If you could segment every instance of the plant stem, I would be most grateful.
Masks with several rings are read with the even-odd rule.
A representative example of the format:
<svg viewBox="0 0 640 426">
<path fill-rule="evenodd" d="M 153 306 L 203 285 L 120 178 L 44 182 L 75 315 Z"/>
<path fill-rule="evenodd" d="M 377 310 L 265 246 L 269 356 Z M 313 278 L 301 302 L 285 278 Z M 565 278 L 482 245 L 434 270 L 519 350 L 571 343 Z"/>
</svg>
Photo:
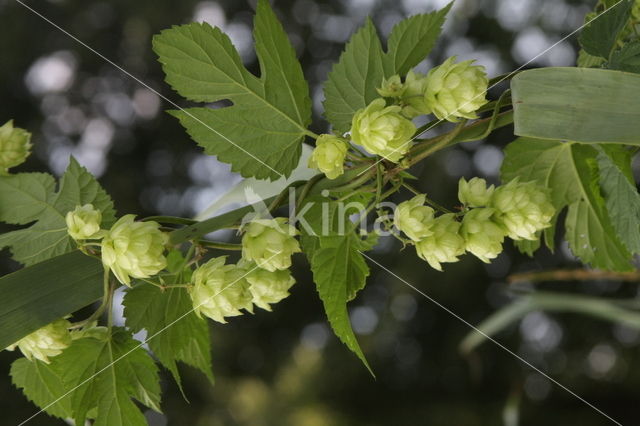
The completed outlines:
<svg viewBox="0 0 640 426">
<path fill-rule="evenodd" d="M 170 216 L 151 216 L 142 219 L 142 221 L 155 221 L 161 223 L 165 223 L 185 225 L 192 225 L 198 222 L 195 220 L 186 218 Z"/>
<path fill-rule="evenodd" d="M 558 270 L 536 271 L 514 274 L 510 275 L 507 279 L 510 284 L 525 282 L 562 281 L 578 281 L 601 280 L 605 280 L 629 282 L 640 282 L 640 271 L 626 272 L 619 272 L 598 270 L 578 269 L 560 269 Z"/>
<path fill-rule="evenodd" d="M 449 145 L 463 129 L 467 121 L 466 119 L 460 122 L 451 132 L 436 137 L 429 140 L 425 141 L 424 146 L 426 146 L 425 150 L 416 154 L 410 158 L 410 166 L 415 164 L 427 157 Z"/>
<path fill-rule="evenodd" d="M 242 249 L 242 244 L 228 243 L 211 241 L 200 239 L 196 241 L 200 245 L 210 248 L 218 249 L 222 250 L 237 251 Z"/>
<path fill-rule="evenodd" d="M 450 210 L 430 199 L 424 194 L 421 193 L 416 189 L 409 184 L 404 182 L 403 181 L 402 186 L 403 186 L 410 191 L 416 195 L 425 195 L 425 202 L 431 206 L 444 213 L 454 213 L 454 212 Z"/>
</svg>

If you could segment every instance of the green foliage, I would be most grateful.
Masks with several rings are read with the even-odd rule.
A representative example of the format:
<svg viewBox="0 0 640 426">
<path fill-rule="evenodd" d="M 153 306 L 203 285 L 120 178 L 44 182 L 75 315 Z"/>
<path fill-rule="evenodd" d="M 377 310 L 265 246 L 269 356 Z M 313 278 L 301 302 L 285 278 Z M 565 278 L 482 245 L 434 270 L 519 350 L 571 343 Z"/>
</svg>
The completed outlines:
<svg viewBox="0 0 640 426">
<path fill-rule="evenodd" d="M 576 143 L 519 138 L 506 148 L 501 174 L 503 181 L 509 181 L 519 176 L 522 181 L 534 180 L 551 191 L 552 202 L 556 210 L 555 222 L 560 212 L 568 206 L 565 224 L 566 230 L 566 238 L 574 254 L 584 262 L 598 268 L 622 271 L 631 270 L 630 254 L 617 236 L 610 219 L 598 184 L 599 174 L 596 159 L 598 151 L 593 147 Z M 555 225 L 544 232 L 546 243 L 549 248 L 553 248 Z M 526 251 L 532 251 L 533 247 L 528 246 Z"/>
<path fill-rule="evenodd" d="M 316 287 L 325 309 L 326 314 L 334 332 L 343 343 L 356 354 L 369 370 L 372 371 L 357 341 L 350 324 L 347 307 L 347 301 L 354 297 L 356 292 L 364 286 L 369 273 L 369 269 L 361 253 L 358 238 L 353 235 L 331 237 L 321 237 L 318 242 L 319 246 L 310 261 Z"/>
<path fill-rule="evenodd" d="M 0 209 L 0 220 L 13 224 L 23 224 L 35 221 L 30 227 L 0 235 L 0 248 L 10 246 L 14 259 L 28 266 L 73 250 L 76 246 L 68 234 L 65 219 L 66 213 L 75 209 L 77 205 L 92 204 L 102 212 L 103 225 L 108 226 L 114 222 L 115 213 L 111 199 L 90 173 L 72 158 L 68 167 L 60 182 L 59 192 L 54 192 L 54 182 L 52 177 L 39 173 L 26 173 L 0 177 L 0 198 L 2 202 Z"/>
<path fill-rule="evenodd" d="M 102 294 L 102 284 L 103 268 L 100 261 L 76 251 L 74 251 L 0 277 L 0 292 L 2 299 L 0 306 L 0 339 L 0 348 L 5 348 L 34 331 L 64 316 L 72 313 L 98 300 Z"/>
<path fill-rule="evenodd" d="M 633 0 L 621 0 L 593 20 L 585 27 L 580 35 L 579 40 L 581 46 L 588 54 L 604 58 L 609 58 L 611 51 L 614 47 L 620 33 L 626 25 L 629 19 L 631 8 L 633 5 Z"/>
<path fill-rule="evenodd" d="M 605 151 L 600 151 L 597 156 L 600 173 L 600 184 L 607 210 L 613 226 L 621 240 L 629 251 L 633 253 L 640 253 L 640 197 L 635 184 L 616 164 L 609 153 Z M 630 163 L 630 156 L 628 151 L 623 151 L 627 167 Z"/>
<path fill-rule="evenodd" d="M 61 418 L 72 418 L 71 402 L 70 398 L 65 397 L 64 372 L 59 371 L 52 366 L 41 361 L 37 360 L 30 361 L 25 358 L 20 358 L 12 363 L 10 373 L 14 385 L 22 390 L 27 398 L 38 406 L 43 408 L 50 415 Z"/>
<path fill-rule="evenodd" d="M 608 64 L 608 68 L 611 69 L 636 73 L 640 73 L 640 41 L 636 40 L 636 41 L 625 44 L 621 49 L 614 51 Z"/>
<path fill-rule="evenodd" d="M 118 327 L 109 339 L 101 340 L 91 337 L 87 337 L 76 340 L 61 354 L 52 359 L 49 366 L 38 361 L 31 362 L 21 358 L 14 363 L 11 372 L 15 384 L 22 388 L 26 396 L 55 417 L 72 417 L 77 424 L 83 424 L 87 418 L 95 418 L 94 425 L 112 426 L 117 425 L 129 426 L 146 425 L 146 420 L 131 398 L 159 412 L 160 388 L 157 369 L 152 359 L 137 341 L 133 340 L 130 333 Z"/>
<path fill-rule="evenodd" d="M 185 288 L 178 287 L 162 289 L 146 283 L 141 283 L 128 290 L 124 299 L 125 309 L 124 313 L 129 327 L 135 332 L 146 329 L 149 347 L 158 359 L 172 374 L 178 384 L 180 384 L 180 378 L 176 362 L 181 361 L 198 369 L 206 375 L 209 380 L 213 383 L 213 375 L 211 369 L 210 339 L 208 325 L 205 320 L 197 317 L 193 310 L 193 304 Z M 169 280 L 170 284 L 176 280 Z"/>
<path fill-rule="evenodd" d="M 205 102 L 213 102 L 227 99 L 233 102 L 233 106 L 222 108 L 193 108 L 171 112 L 179 119 L 190 135 L 206 152 L 232 165 L 232 169 L 247 177 L 276 179 L 284 175 L 289 175 L 298 163 L 303 137 L 309 133 L 306 129 L 311 117 L 311 104 L 308 92 L 308 86 L 289 40 L 266 0 L 259 0 L 254 29 L 256 49 L 262 73 L 260 80 L 247 71 L 227 35 L 205 23 L 195 23 L 171 28 L 154 37 L 154 48 L 167 76 L 167 82 L 182 95 L 191 100 Z"/>
<path fill-rule="evenodd" d="M 356 111 L 367 106 L 373 100 L 380 97 L 376 90 L 381 84 L 383 79 L 396 74 L 403 74 L 423 60 L 430 52 L 440 34 L 443 23 L 451 5 L 449 5 L 439 11 L 415 16 L 402 21 L 394 27 L 388 41 L 389 49 L 387 53 L 383 52 L 382 46 L 374 25 L 370 18 L 352 37 L 342 54 L 330 73 L 324 87 L 325 100 L 323 104 L 325 109 L 325 116 L 335 129 L 343 133 L 350 129 L 352 117 Z"/>
<path fill-rule="evenodd" d="M 523 71 L 513 78 L 511 87 L 514 110 L 514 133 L 519 136 L 590 143 L 619 143 L 640 145 L 640 75 L 611 70 L 580 68 L 546 68 Z"/>
</svg>

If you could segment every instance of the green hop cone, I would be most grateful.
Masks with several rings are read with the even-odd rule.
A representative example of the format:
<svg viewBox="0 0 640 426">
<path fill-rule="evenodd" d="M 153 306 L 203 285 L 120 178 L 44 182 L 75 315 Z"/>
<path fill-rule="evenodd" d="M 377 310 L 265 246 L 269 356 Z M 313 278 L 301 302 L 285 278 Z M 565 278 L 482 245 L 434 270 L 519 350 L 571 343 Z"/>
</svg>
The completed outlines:
<svg viewBox="0 0 640 426">
<path fill-rule="evenodd" d="M 387 79 L 383 79 L 381 87 L 376 89 L 381 96 L 386 97 L 391 97 L 396 98 L 402 96 L 405 88 L 401 81 L 400 76 L 396 74 L 392 76 Z"/>
<path fill-rule="evenodd" d="M 86 204 L 82 206 L 77 206 L 75 210 L 68 212 L 65 218 L 67 226 L 67 233 L 75 240 L 83 240 L 103 237 L 101 232 L 100 234 L 100 226 L 102 219 L 101 211 L 97 210 L 90 204 Z"/>
<path fill-rule="evenodd" d="M 410 200 L 400 203 L 396 208 L 394 214 L 394 223 L 397 228 L 408 236 L 412 241 L 419 241 L 433 234 L 432 229 L 434 222 L 434 209 L 424 205 L 427 196 L 423 194 L 414 197 Z"/>
<path fill-rule="evenodd" d="M 536 240 L 538 231 L 551 226 L 551 221 L 555 213 L 555 209 L 551 203 L 548 194 L 533 182 L 520 183 L 517 178 L 497 188 L 494 193 L 491 202 L 491 207 L 496 209 L 496 220 L 505 230 L 508 236 L 515 240 Z"/>
<path fill-rule="evenodd" d="M 22 164 L 29 156 L 32 145 L 30 142 L 31 134 L 22 128 L 13 128 L 13 121 L 11 119 L 0 128 L 0 175 L 4 175 L 8 174 L 8 169 Z"/>
<path fill-rule="evenodd" d="M 157 222 L 150 221 L 144 222 L 134 222 L 135 215 L 129 214 L 120 218 L 106 234 L 101 244 L 103 264 L 110 269 L 121 283 L 130 285 L 130 277 L 137 278 L 148 278 L 156 274 L 166 267 L 166 259 L 164 255 L 165 246 L 169 240 L 167 234 L 161 231 Z"/>
<path fill-rule="evenodd" d="M 250 284 L 249 291 L 252 297 L 252 302 L 257 306 L 271 312 L 270 304 L 274 304 L 279 302 L 289 296 L 289 290 L 295 281 L 289 270 L 277 270 L 272 272 L 251 265 L 251 267 L 247 267 L 248 273 L 245 280 Z"/>
<path fill-rule="evenodd" d="M 246 309 L 252 313 L 252 296 L 248 290 L 249 284 L 245 278 L 247 273 L 245 269 L 232 264 L 225 265 L 226 256 L 214 258 L 197 268 L 192 275 L 191 282 L 193 286 L 188 288 L 194 307 L 194 312 L 200 317 L 204 315 L 220 323 L 226 323 L 225 317 L 242 315 L 241 309 Z"/>
<path fill-rule="evenodd" d="M 487 264 L 501 253 L 503 249 L 502 245 L 505 236 L 505 232 L 503 228 L 494 222 L 493 218 L 495 210 L 491 208 L 480 208 L 473 209 L 465 214 L 461 228 L 461 234 L 465 241 L 465 249 Z"/>
<path fill-rule="evenodd" d="M 245 260 L 255 262 L 259 267 L 272 272 L 278 270 L 288 269 L 291 265 L 291 255 L 301 251 L 298 241 L 294 237 L 297 233 L 295 227 L 286 223 L 286 218 L 276 218 L 274 219 L 257 219 L 250 222 L 243 228 L 244 234 L 242 240 L 242 256 Z"/>
<path fill-rule="evenodd" d="M 370 153 L 379 155 L 393 162 L 398 162 L 411 146 L 411 139 L 416 130 L 414 124 L 400 114 L 401 108 L 397 106 L 386 107 L 384 99 L 380 98 L 373 101 L 365 108 L 357 111 L 353 117 L 351 131 L 351 137 L 354 143 L 362 146 Z"/>
<path fill-rule="evenodd" d="M 12 351 L 17 347 L 19 348 L 26 358 L 30 360 L 37 359 L 49 364 L 49 358 L 54 357 L 58 355 L 71 344 L 72 339 L 69 331 L 70 323 L 65 319 L 59 319 L 47 325 L 24 337 L 17 342 L 5 349 Z"/>
<path fill-rule="evenodd" d="M 456 122 L 461 118 L 473 119 L 477 118 L 475 111 L 487 103 L 486 94 L 488 86 L 488 80 L 483 66 L 472 65 L 473 60 L 455 63 L 455 56 L 446 60 L 443 64 L 434 68 L 428 72 L 425 93 L 425 102 L 428 108 L 438 119 Z"/>
<path fill-rule="evenodd" d="M 403 114 L 411 118 L 431 113 L 431 111 L 428 107 L 425 100 L 425 93 L 427 80 L 425 74 L 416 73 L 409 71 L 405 80 L 402 101 L 404 105 Z"/>
<path fill-rule="evenodd" d="M 416 250 L 419 257 L 428 262 L 430 266 L 439 271 L 442 271 L 441 263 L 448 263 L 458 261 L 458 257 L 464 253 L 465 240 L 459 235 L 461 224 L 455 220 L 455 214 L 444 214 L 435 219 L 432 229 L 433 235 L 430 236 L 416 243 Z"/>
<path fill-rule="evenodd" d="M 334 179 L 344 173 L 344 162 L 348 147 L 347 143 L 342 139 L 332 135 L 326 134 L 321 134 L 316 141 L 316 147 L 313 151 L 309 159 L 308 166 L 319 170 L 325 174 L 330 179 Z"/>
<path fill-rule="evenodd" d="M 463 178 L 459 179 L 458 196 L 459 200 L 466 206 L 473 207 L 483 207 L 489 204 L 492 195 L 495 189 L 493 185 L 487 187 L 486 180 L 475 177 L 468 181 Z"/>
</svg>

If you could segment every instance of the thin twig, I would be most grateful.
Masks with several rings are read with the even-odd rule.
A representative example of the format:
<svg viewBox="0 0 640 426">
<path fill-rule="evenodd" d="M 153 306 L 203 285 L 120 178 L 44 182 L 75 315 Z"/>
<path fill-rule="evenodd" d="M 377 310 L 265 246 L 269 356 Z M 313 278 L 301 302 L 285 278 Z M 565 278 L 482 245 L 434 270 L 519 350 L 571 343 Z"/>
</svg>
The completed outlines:
<svg viewBox="0 0 640 426">
<path fill-rule="evenodd" d="M 539 271 L 535 271 L 513 274 L 506 279 L 511 284 L 526 282 L 563 281 L 578 281 L 601 280 L 632 282 L 640 281 L 640 271 L 626 272 L 619 272 L 599 270 L 579 269 L 558 269 L 560 270 Z"/>
</svg>

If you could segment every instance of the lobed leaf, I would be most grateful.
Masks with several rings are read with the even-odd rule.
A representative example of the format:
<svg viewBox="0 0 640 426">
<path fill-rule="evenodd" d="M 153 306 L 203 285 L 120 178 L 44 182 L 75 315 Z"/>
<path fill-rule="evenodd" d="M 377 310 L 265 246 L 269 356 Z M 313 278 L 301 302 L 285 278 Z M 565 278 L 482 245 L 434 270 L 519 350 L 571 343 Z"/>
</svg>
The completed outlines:
<svg viewBox="0 0 640 426">
<path fill-rule="evenodd" d="M 604 58 L 608 58 L 616 42 L 620 33 L 626 25 L 629 19 L 633 1 L 629 0 L 619 0 L 587 24 L 580 34 L 579 42 L 582 47 L 588 54 Z"/>
</svg>

